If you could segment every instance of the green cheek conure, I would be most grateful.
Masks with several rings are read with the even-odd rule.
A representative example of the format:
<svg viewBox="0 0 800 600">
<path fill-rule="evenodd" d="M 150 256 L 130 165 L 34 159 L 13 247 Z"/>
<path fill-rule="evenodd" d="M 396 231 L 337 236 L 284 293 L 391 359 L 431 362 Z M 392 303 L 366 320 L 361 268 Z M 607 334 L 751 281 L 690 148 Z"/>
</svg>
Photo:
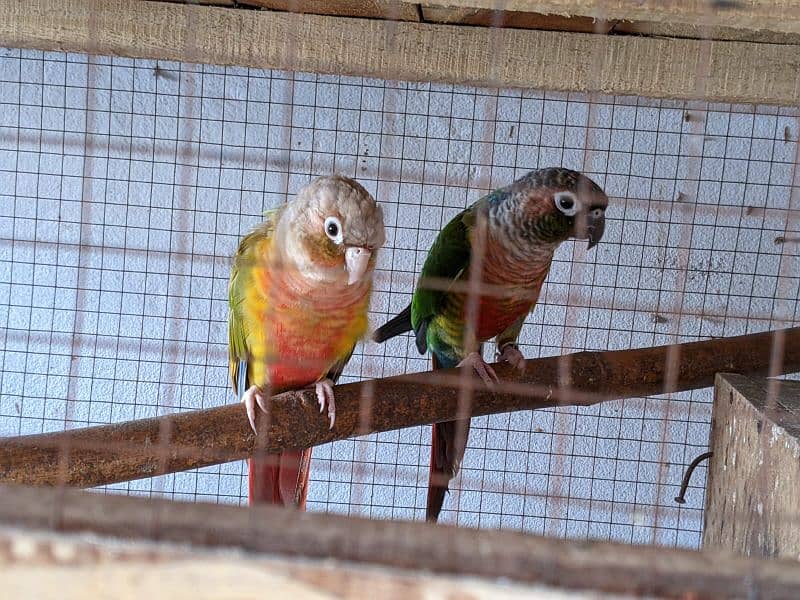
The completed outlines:
<svg viewBox="0 0 800 600">
<path fill-rule="evenodd" d="M 269 395 L 310 385 L 315 388 L 321 411 L 326 408 L 331 428 L 335 418 L 335 401 L 332 387 L 367 329 L 367 315 L 377 254 L 385 240 L 382 211 L 372 196 L 356 181 L 343 176 L 319 177 L 302 189 L 295 200 L 266 214 L 265 222 L 243 238 L 234 258 L 229 287 L 229 368 L 234 390 L 246 406 L 248 419 L 254 430 L 258 408 L 266 412 Z M 304 507 L 308 486 L 311 448 L 252 458 L 249 462 L 249 503 L 266 502 Z"/>
<path fill-rule="evenodd" d="M 482 358 L 481 343 L 496 337 L 499 359 L 521 368 L 525 360 L 515 343 L 526 317 L 534 308 L 554 254 L 560 243 L 571 237 L 588 240 L 591 249 L 603 236 L 608 197 L 596 183 L 580 173 L 562 168 L 547 168 L 530 172 L 510 185 L 490 193 L 454 217 L 442 230 L 434 242 L 422 269 L 410 306 L 375 332 L 374 341 L 381 342 L 413 329 L 419 353 L 431 352 L 434 369 L 470 365 L 489 386 L 498 379 L 494 371 Z M 433 426 L 430 473 L 426 514 L 428 520 L 437 521 L 451 479 L 457 474 L 463 456 L 469 430 L 469 419 L 438 423 Z"/>
</svg>

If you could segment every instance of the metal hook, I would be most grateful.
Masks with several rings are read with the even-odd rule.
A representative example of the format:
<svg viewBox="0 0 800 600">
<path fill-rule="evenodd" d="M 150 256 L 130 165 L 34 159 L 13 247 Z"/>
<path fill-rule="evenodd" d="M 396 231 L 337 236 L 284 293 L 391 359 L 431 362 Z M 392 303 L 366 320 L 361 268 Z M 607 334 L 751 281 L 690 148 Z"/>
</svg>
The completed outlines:
<svg viewBox="0 0 800 600">
<path fill-rule="evenodd" d="M 681 504 L 686 504 L 685 495 L 692 473 L 699 464 L 701 462 L 713 456 L 713 452 L 705 452 L 694 459 L 688 466 L 683 478 L 678 496 L 674 498 L 675 502 Z"/>
</svg>

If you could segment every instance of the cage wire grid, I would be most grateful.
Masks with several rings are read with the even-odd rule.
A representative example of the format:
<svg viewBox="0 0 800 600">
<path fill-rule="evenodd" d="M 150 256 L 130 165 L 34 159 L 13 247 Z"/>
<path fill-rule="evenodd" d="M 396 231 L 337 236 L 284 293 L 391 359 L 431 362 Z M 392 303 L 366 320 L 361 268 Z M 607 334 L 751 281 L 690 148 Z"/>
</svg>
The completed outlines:
<svg viewBox="0 0 800 600">
<path fill-rule="evenodd" d="M 227 370 L 227 288 L 231 258 L 241 237 L 260 221 L 262 212 L 286 201 L 314 176 L 338 172 L 358 179 L 383 206 L 388 236 L 375 276 L 369 323 L 375 328 L 407 305 L 427 251 L 440 228 L 466 205 L 534 168 L 559 165 L 582 171 L 600 183 L 611 199 L 603 242 L 587 253 L 584 242 L 565 242 L 558 251 L 536 307 L 521 332 L 520 347 L 528 358 L 586 350 L 624 349 L 765 331 L 797 324 L 800 289 L 797 152 L 797 109 L 404 82 L 8 49 L 0 50 L 0 318 L 3 360 L 0 375 L 0 435 L 9 436 L 129 420 L 235 402 Z M 683 506 L 673 502 L 686 465 L 707 448 L 713 393 L 709 389 L 658 397 L 634 398 L 583 408 L 558 408 L 474 418 L 461 473 L 452 484 L 439 521 L 474 527 L 516 529 L 550 535 L 698 547 L 701 535 L 705 466 L 695 472 Z M 315 447 L 307 509 L 383 518 L 424 519 L 431 428 L 403 429 Z M 99 488 L 105 492 L 246 504 L 246 465 L 237 462 Z M 360 343 L 340 382 L 429 370 L 408 335 L 381 344 Z"/>
</svg>

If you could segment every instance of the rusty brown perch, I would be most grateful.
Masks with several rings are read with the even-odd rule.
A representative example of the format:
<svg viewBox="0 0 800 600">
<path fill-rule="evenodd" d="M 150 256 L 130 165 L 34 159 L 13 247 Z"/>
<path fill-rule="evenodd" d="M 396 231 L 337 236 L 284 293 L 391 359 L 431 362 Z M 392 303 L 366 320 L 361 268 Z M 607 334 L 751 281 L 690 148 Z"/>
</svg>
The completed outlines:
<svg viewBox="0 0 800 600">
<path fill-rule="evenodd" d="M 320 414 L 312 391 L 286 392 L 270 399 L 270 418 L 261 418 L 258 440 L 250 429 L 242 405 L 237 404 L 110 425 L 0 440 L 0 481 L 36 485 L 62 485 L 88 487 L 169 473 L 245 458 L 257 452 L 276 452 L 283 449 L 308 447 L 364 434 L 433 423 L 469 413 L 474 416 L 547 407 L 590 405 L 610 400 L 688 390 L 711 386 L 718 371 L 773 375 L 800 371 L 800 327 L 770 332 L 666 346 L 618 351 L 588 352 L 529 360 L 523 372 L 515 372 L 507 365 L 496 365 L 503 384 L 490 392 L 475 378 L 462 377 L 457 369 L 391 377 L 336 386 L 337 410 L 336 427 L 329 431 L 327 418 Z M 464 386 L 474 386 L 471 406 L 458 407 Z"/>
</svg>

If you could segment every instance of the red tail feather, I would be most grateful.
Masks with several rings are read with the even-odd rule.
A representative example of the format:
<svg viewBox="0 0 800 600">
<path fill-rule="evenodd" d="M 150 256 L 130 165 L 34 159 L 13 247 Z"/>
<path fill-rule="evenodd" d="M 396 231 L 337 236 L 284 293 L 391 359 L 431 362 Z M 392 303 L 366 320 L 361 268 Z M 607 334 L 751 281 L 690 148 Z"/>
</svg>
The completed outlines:
<svg viewBox="0 0 800 600">
<path fill-rule="evenodd" d="M 457 473 L 463 458 L 471 420 L 448 421 L 434 424 L 432 430 L 431 453 L 426 513 L 426 520 L 436 522 L 442 508 L 445 496 L 449 489 L 449 482 Z M 432 355 L 432 367 L 435 371 L 441 367 L 436 357 Z"/>
<path fill-rule="evenodd" d="M 281 504 L 289 506 L 298 506 L 302 511 L 305 507 L 310 469 L 311 449 L 296 451 L 289 451 L 278 454 L 267 455 L 251 458 L 248 463 L 249 503 L 254 504 L 260 503 Z"/>
</svg>

